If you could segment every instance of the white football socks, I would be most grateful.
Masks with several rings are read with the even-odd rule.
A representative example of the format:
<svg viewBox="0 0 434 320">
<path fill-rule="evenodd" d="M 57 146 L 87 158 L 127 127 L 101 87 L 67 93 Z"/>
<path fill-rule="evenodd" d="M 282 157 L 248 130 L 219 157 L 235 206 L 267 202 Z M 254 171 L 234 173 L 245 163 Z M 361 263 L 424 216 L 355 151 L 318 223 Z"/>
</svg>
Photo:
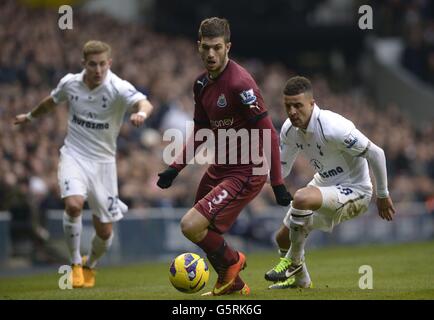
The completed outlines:
<svg viewBox="0 0 434 320">
<path fill-rule="evenodd" d="M 285 249 L 279 248 L 278 252 L 280 257 L 282 258 L 286 257 L 286 253 L 287 254 L 289 249 Z"/>
<path fill-rule="evenodd" d="M 113 240 L 113 233 L 111 233 L 110 237 L 106 240 L 104 240 L 99 237 L 95 234 L 92 240 L 92 243 L 89 255 L 89 258 L 86 264 L 89 267 L 94 269 L 98 261 L 108 250 L 112 244 Z"/>
<path fill-rule="evenodd" d="M 305 263 L 303 263 L 303 266 L 302 271 L 299 272 L 295 274 L 295 281 L 296 285 L 300 287 L 305 288 L 309 287 L 311 283 L 311 279 Z"/>
<path fill-rule="evenodd" d="M 309 231 L 309 224 L 311 220 L 312 210 L 301 210 L 291 207 L 290 210 L 291 214 L 290 225 L 290 237 L 291 245 L 286 257 L 291 259 L 294 264 L 298 265 L 304 261 L 304 249 Z"/>
<path fill-rule="evenodd" d="M 67 246 L 69 251 L 70 259 L 72 264 L 82 264 L 81 258 L 80 251 L 80 242 L 82 227 L 82 220 L 81 215 L 78 217 L 73 217 L 69 216 L 66 212 L 64 212 L 63 219 L 63 226 L 64 234 Z"/>
</svg>

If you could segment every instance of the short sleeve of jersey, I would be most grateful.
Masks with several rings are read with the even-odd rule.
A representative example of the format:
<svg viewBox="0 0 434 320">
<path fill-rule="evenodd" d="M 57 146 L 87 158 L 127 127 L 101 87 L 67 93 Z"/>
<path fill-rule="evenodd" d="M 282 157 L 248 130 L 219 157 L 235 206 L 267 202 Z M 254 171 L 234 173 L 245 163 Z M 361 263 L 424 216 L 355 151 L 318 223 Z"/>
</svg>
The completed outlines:
<svg viewBox="0 0 434 320">
<path fill-rule="evenodd" d="M 56 88 L 51 91 L 50 95 L 55 103 L 57 104 L 66 101 L 68 97 L 65 86 L 68 81 L 73 77 L 73 74 L 68 74 L 62 78 L 59 82 Z"/>
<path fill-rule="evenodd" d="M 243 77 L 239 82 L 236 89 L 237 98 L 241 105 L 242 111 L 245 115 L 247 119 L 251 119 L 266 112 L 267 110 L 263 98 L 255 81 L 251 78 Z"/>
<path fill-rule="evenodd" d="M 119 93 L 128 108 L 133 106 L 138 101 L 147 99 L 146 95 L 140 92 L 130 83 L 128 81 L 122 80 L 118 88 L 119 89 Z"/>
<path fill-rule="evenodd" d="M 336 145 L 338 149 L 339 149 L 354 156 L 362 156 L 366 151 L 369 143 L 369 139 L 362 133 L 357 129 L 351 121 L 344 119 L 346 121 L 341 121 L 335 124 L 335 126 L 329 138 L 331 138 Z"/>
</svg>

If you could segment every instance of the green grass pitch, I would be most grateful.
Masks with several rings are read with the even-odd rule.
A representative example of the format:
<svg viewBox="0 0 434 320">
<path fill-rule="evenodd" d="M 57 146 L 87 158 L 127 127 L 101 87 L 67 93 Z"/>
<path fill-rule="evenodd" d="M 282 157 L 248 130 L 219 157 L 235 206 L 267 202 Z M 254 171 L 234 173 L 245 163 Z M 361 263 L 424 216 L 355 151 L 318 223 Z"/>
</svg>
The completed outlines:
<svg viewBox="0 0 434 320">
<path fill-rule="evenodd" d="M 168 279 L 169 261 L 162 263 L 154 263 L 117 267 L 104 267 L 98 270 L 96 287 L 91 289 L 59 290 L 58 285 L 59 275 L 56 268 L 49 274 L 37 275 L 9 278 L 0 278 L 0 299 L 144 299 L 174 300 L 217 299 L 271 299 L 275 300 L 296 299 L 434 299 L 434 241 L 421 243 L 390 245 L 377 245 L 357 247 L 338 247 L 309 250 L 307 254 L 307 263 L 314 285 L 314 289 L 267 290 L 269 283 L 263 279 L 264 274 L 277 260 L 277 253 L 271 252 L 251 253 L 247 255 L 248 266 L 241 274 L 252 290 L 251 296 L 201 297 L 200 294 L 212 288 L 217 275 L 213 271 L 205 289 L 198 293 L 189 295 L 178 292 L 171 285 Z M 370 265 L 373 270 L 373 289 L 361 290 L 358 285 L 361 275 L 358 268 L 362 265 Z"/>
</svg>

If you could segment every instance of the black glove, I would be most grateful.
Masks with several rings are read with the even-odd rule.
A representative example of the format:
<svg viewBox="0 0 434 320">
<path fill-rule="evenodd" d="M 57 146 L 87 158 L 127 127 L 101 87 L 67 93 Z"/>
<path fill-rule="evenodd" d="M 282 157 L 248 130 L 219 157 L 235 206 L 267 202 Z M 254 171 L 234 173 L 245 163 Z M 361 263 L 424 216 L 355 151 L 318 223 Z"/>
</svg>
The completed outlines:
<svg viewBox="0 0 434 320">
<path fill-rule="evenodd" d="M 291 195 L 287 190 L 285 186 L 286 185 L 280 184 L 282 185 L 277 185 L 272 187 L 276 200 L 277 204 L 281 205 L 282 206 L 288 206 L 293 199 Z"/>
<path fill-rule="evenodd" d="M 164 171 L 158 174 L 159 178 L 158 182 L 157 180 L 157 184 L 160 188 L 164 189 L 169 188 L 172 184 L 173 180 L 175 179 L 178 174 L 178 172 L 175 168 L 169 167 Z"/>
</svg>

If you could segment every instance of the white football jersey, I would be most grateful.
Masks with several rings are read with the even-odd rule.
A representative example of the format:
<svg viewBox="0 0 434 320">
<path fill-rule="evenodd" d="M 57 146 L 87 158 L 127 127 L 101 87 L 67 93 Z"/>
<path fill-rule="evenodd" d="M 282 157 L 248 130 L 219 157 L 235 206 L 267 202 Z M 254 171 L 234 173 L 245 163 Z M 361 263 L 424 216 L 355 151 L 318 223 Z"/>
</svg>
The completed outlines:
<svg viewBox="0 0 434 320">
<path fill-rule="evenodd" d="M 133 85 L 126 81 L 121 79 L 109 70 L 102 84 L 92 90 L 89 89 L 83 80 L 85 69 L 81 73 L 75 74 L 68 74 L 61 79 L 57 87 L 51 92 L 51 96 L 56 104 L 64 101 L 68 101 L 69 109 L 68 130 L 64 145 L 69 151 L 91 160 L 102 162 L 111 162 L 115 161 L 117 139 L 123 120 L 127 108 L 131 107 L 138 101 L 147 97 L 135 89 Z"/>
<path fill-rule="evenodd" d="M 359 186 L 372 193 L 372 187 L 367 160 L 363 156 L 368 150 L 370 143 L 369 139 L 358 130 L 352 122 L 340 115 L 328 110 L 322 110 L 315 104 L 313 112 L 306 131 L 300 128 L 294 127 L 288 118 L 282 126 L 280 137 L 281 145 L 281 150 L 282 172 L 283 176 L 287 176 L 290 171 L 298 153 L 303 152 L 316 172 L 313 179 L 316 186 L 329 186 L 350 184 Z"/>
</svg>

